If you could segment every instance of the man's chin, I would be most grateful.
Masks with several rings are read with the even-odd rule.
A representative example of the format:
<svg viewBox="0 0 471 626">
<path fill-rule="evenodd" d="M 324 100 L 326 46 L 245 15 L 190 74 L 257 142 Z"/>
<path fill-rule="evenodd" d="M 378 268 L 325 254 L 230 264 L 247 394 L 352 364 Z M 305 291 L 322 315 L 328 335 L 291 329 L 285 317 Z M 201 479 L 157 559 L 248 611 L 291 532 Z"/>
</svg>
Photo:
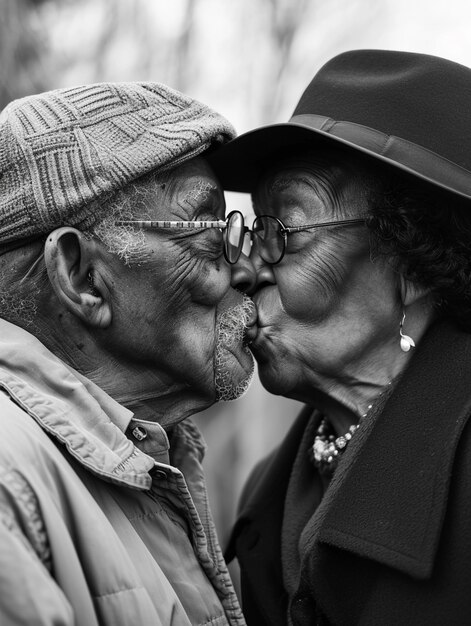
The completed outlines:
<svg viewBox="0 0 471 626">
<path fill-rule="evenodd" d="M 252 380 L 254 372 L 254 360 L 252 355 L 246 347 L 239 347 L 236 351 L 231 348 L 226 348 L 223 359 L 216 363 L 215 376 L 216 402 L 234 400 L 242 396 L 248 389 Z"/>
<path fill-rule="evenodd" d="M 242 302 L 220 313 L 217 318 L 214 371 L 215 375 L 216 397 L 217 401 L 235 399 L 241 396 L 249 386 L 254 370 L 254 363 L 252 355 L 245 344 L 247 328 L 255 313 L 254 303 L 245 295 Z"/>
<path fill-rule="evenodd" d="M 240 343 L 237 347 L 229 346 L 223 346 L 227 356 L 227 363 L 234 363 L 234 367 L 239 367 L 243 371 L 249 373 L 253 373 L 254 363 L 254 357 L 251 351 L 247 345 Z"/>
</svg>

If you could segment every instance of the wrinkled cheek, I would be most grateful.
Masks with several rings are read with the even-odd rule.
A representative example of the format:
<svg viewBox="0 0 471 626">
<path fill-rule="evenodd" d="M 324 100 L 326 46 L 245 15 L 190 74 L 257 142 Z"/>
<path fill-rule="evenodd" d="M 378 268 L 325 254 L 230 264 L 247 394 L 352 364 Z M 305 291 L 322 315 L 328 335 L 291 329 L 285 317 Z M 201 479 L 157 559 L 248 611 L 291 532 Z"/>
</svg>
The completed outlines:
<svg viewBox="0 0 471 626">
<path fill-rule="evenodd" d="M 165 327 L 161 327 L 160 338 L 160 350 L 165 353 L 167 362 L 172 364 L 172 369 L 178 377 L 205 386 L 213 380 L 213 365 L 216 340 L 214 324 L 214 314 L 208 314 L 194 307 L 192 308 L 187 305 L 185 315 L 174 315 L 171 311 Z"/>
<path fill-rule="evenodd" d="M 196 273 L 191 281 L 189 281 L 189 290 L 191 295 L 191 299 L 194 303 L 205 306 L 217 306 L 221 301 L 230 288 L 230 270 L 224 263 L 219 269 L 213 268 L 206 270 L 202 270 L 203 273 Z"/>
<path fill-rule="evenodd" d="M 291 287 L 292 297 L 282 299 L 284 308 L 287 315 L 299 320 L 309 320 L 313 321 L 323 318 L 337 301 L 342 289 L 342 285 L 345 280 L 345 268 L 335 256 L 326 254 L 322 257 L 320 254 L 311 260 L 308 266 L 304 265 L 300 266 L 295 282 Z"/>
</svg>

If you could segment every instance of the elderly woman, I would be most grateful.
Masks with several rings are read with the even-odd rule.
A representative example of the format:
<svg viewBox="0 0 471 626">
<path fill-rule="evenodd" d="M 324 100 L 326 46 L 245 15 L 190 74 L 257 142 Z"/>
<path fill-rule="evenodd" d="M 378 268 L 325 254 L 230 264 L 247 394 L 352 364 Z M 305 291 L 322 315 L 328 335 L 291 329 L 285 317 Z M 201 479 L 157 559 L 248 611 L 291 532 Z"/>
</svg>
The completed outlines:
<svg viewBox="0 0 471 626">
<path fill-rule="evenodd" d="M 258 129 L 226 145 L 213 158 L 215 169 L 226 189 L 252 192 L 255 214 L 250 258 L 242 258 L 233 271 L 233 282 L 251 294 L 258 310 L 258 332 L 251 343 L 263 384 L 269 391 L 305 402 L 306 406 L 279 448 L 257 466 L 245 489 L 231 547 L 241 566 L 243 607 L 249 625 L 368 624 L 471 624 L 471 388 L 471 144 L 471 70 L 436 57 L 389 51 L 355 51 L 335 57 L 313 78 L 289 123 Z"/>
</svg>

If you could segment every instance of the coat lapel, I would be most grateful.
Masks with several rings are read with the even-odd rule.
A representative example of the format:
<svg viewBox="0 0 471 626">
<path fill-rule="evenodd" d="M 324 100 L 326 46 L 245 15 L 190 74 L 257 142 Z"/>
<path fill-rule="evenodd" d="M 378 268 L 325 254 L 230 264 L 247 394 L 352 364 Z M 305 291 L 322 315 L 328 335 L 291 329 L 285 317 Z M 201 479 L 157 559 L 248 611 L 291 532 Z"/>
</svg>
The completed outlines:
<svg viewBox="0 0 471 626">
<path fill-rule="evenodd" d="M 430 577 L 445 513 L 453 462 L 460 435 L 471 413 L 471 336 L 444 324 L 438 324 L 427 333 L 397 387 L 374 424 L 365 424 L 365 435 L 351 462 L 346 464 L 335 496 L 330 503 L 318 534 L 319 542 L 332 545 L 397 569 L 419 579 Z"/>
</svg>

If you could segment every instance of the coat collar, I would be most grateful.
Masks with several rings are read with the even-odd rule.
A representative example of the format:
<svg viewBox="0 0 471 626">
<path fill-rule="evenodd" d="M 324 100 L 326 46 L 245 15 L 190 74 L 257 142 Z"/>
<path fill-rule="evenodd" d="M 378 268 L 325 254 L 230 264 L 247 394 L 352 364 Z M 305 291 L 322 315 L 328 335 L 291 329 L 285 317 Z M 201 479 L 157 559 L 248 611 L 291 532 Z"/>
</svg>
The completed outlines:
<svg viewBox="0 0 471 626">
<path fill-rule="evenodd" d="M 342 468 L 336 493 L 327 509 L 318 537 L 319 541 L 347 550 L 404 572 L 416 578 L 428 578 L 431 573 L 445 513 L 453 463 L 459 438 L 471 412 L 471 396 L 469 386 L 471 379 L 471 336 L 442 322 L 434 326 L 426 335 L 394 392 L 373 424 L 366 425 L 364 436 L 350 463 Z"/>
<path fill-rule="evenodd" d="M 325 496 L 328 501 L 317 539 L 321 542 L 379 562 L 418 578 L 427 578 L 431 573 L 445 513 L 453 462 L 460 435 L 471 413 L 471 395 L 468 388 L 471 377 L 471 336 L 445 323 L 436 323 L 422 340 L 410 364 L 380 415 L 372 423 L 365 423 L 353 440 Z M 272 534 L 282 532 L 273 522 L 283 509 L 286 488 L 294 459 L 311 410 L 305 408 L 279 449 L 269 460 L 257 477 L 256 485 L 246 498 L 235 531 L 248 524 L 262 532 L 266 542 Z M 261 548 L 250 552 L 256 569 L 258 562 L 262 568 Z M 276 545 L 272 536 L 271 545 Z"/>
</svg>

